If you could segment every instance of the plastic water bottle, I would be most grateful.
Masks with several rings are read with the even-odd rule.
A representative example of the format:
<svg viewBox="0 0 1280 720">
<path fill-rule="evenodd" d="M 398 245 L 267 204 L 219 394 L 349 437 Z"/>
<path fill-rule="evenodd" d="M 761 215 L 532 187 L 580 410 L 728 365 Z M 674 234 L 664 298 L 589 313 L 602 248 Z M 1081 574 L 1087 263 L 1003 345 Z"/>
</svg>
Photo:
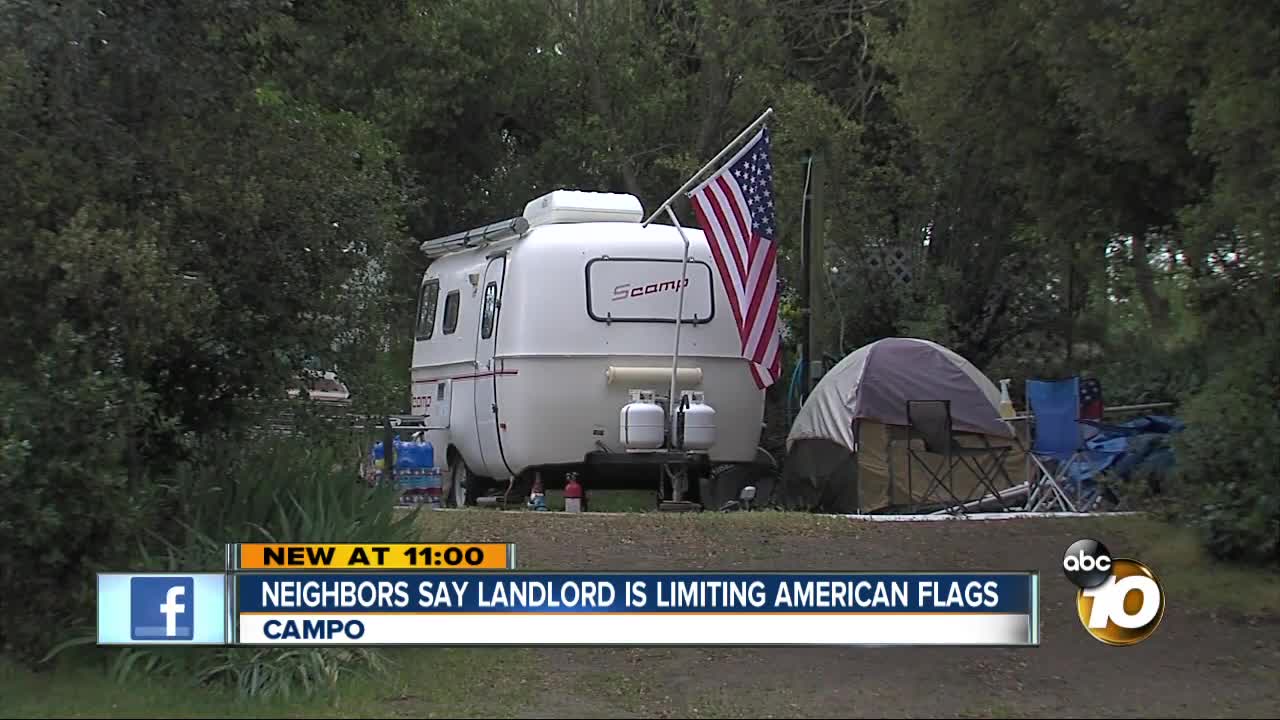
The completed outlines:
<svg viewBox="0 0 1280 720">
<path fill-rule="evenodd" d="M 1012 418 L 1016 414 L 1009 391 L 1009 387 L 1010 379 L 1000 379 L 1001 389 L 1001 394 L 999 408 L 999 413 L 1002 418 Z"/>
</svg>

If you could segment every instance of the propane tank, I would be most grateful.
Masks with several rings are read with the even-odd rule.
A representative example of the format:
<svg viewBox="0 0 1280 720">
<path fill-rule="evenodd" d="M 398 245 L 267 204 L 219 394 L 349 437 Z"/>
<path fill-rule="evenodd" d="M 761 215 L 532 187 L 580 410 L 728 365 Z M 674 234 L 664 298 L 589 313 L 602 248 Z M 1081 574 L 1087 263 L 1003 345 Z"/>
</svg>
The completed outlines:
<svg viewBox="0 0 1280 720">
<path fill-rule="evenodd" d="M 566 483 L 563 494 L 564 500 L 564 508 L 566 512 L 582 512 L 584 503 L 584 494 L 582 486 L 578 481 L 576 473 L 571 472 L 566 474 Z"/>
<path fill-rule="evenodd" d="M 662 408 L 656 404 L 654 390 L 630 390 L 631 401 L 620 409 L 620 441 L 626 449 L 654 449 L 663 447 L 665 437 L 665 414 Z"/>
<path fill-rule="evenodd" d="M 1009 391 L 1009 387 L 1010 379 L 1000 379 L 1001 388 L 1001 392 L 999 408 L 999 413 L 1002 418 L 1012 418 L 1016 414 L 1013 405 Z"/>
<path fill-rule="evenodd" d="M 708 450 L 714 445 L 716 438 L 715 410 L 706 403 L 703 391 L 682 391 L 681 404 L 683 420 L 682 447 L 687 450 Z"/>
</svg>

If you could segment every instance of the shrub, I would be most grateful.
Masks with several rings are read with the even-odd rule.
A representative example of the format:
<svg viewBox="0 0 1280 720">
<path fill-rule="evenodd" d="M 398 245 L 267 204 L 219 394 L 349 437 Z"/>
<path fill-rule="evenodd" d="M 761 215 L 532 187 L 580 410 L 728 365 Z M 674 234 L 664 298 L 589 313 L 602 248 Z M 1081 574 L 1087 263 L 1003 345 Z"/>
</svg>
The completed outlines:
<svg viewBox="0 0 1280 720">
<path fill-rule="evenodd" d="M 95 572 L 125 568 L 137 534 L 152 523 L 154 488 L 140 474 L 130 479 L 123 429 L 143 403 L 125 380 L 105 373 L 76 373 L 76 363 L 55 363 L 46 355 L 33 362 L 35 371 L 23 381 L 0 380 L 0 634 L 1 650 L 20 659 L 34 659 L 47 650 L 61 632 L 91 623 Z M 64 331 L 58 343 L 70 349 L 79 339 Z"/>
<path fill-rule="evenodd" d="M 248 541 L 306 542 L 386 542 L 414 540 L 415 515 L 394 510 L 398 492 L 392 487 L 369 488 L 358 481 L 359 453 L 344 451 L 352 445 L 329 438 L 297 436 L 284 438 L 270 437 L 252 442 L 212 442 L 199 453 L 201 461 L 185 464 L 168 490 L 170 505 L 184 507 L 175 526 L 163 543 L 168 556 L 189 566 L 221 566 L 225 543 Z"/>
<path fill-rule="evenodd" d="M 267 438 L 247 445 L 231 442 L 212 442 L 198 454 L 203 459 L 182 467 L 174 483 L 166 489 L 168 507 L 183 508 L 163 532 L 151 534 L 162 552 L 142 558 L 147 570 L 221 568 L 226 543 L 257 541 L 300 542 L 411 542 L 415 539 L 416 513 L 398 513 L 394 508 L 398 494 L 394 487 L 369 488 L 358 480 L 359 455 L 344 452 L 351 445 L 336 437 L 295 436 L 288 438 Z M 136 672 L 190 677 L 198 682 L 232 688 L 247 696 L 284 696 L 332 691 L 342 676 L 352 673 L 379 672 L 387 660 L 380 650 L 358 648 L 222 648 L 157 651 L 132 649 L 119 652 L 110 669 L 121 682 Z"/>
<path fill-rule="evenodd" d="M 151 526 L 143 532 L 135 528 L 132 560 L 115 567 L 138 571 L 221 570 L 226 543 L 261 541 L 298 542 L 412 542 L 418 515 L 394 510 L 398 492 L 394 487 L 370 488 L 356 479 L 360 456 L 344 438 L 295 435 L 251 440 L 227 436 L 205 441 L 192 449 L 195 459 L 180 465 L 171 481 L 156 485 L 152 503 L 167 512 L 153 515 Z M 379 672 L 387 661 L 381 650 L 360 648 L 130 648 L 106 652 L 108 672 L 122 683 L 139 674 L 188 678 L 197 683 L 232 688 L 246 696 L 290 696 L 332 691 L 342 677 L 353 673 Z M 83 631 L 59 648 L 93 642 Z M 30 623 L 34 614 L 28 608 L 23 620 Z"/>
<path fill-rule="evenodd" d="M 1126 344 L 1117 345 L 1109 350 L 1103 359 L 1084 364 L 1081 374 L 1097 377 L 1102 381 L 1105 401 L 1109 405 L 1121 405 L 1171 401 L 1186 397 L 1203 386 L 1206 374 L 1204 343 L 1187 343 L 1171 347 L 1149 336 L 1139 335 L 1130 338 Z"/>
<path fill-rule="evenodd" d="M 1177 466 L 1175 496 L 1176 512 L 1201 531 L 1208 550 L 1218 558 L 1266 563 L 1280 563 L 1280 337 L 1267 332 L 1229 352 L 1221 368 L 1184 404 L 1182 414 L 1189 428 L 1175 439 Z"/>
</svg>

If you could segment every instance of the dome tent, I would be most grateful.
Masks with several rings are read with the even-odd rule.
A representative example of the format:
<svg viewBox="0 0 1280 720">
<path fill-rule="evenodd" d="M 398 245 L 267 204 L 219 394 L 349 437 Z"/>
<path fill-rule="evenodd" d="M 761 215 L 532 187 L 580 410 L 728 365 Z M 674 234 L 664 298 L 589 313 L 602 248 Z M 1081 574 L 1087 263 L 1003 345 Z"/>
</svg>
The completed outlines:
<svg viewBox="0 0 1280 720">
<path fill-rule="evenodd" d="M 857 349 L 829 370 L 806 400 L 790 430 L 787 441 L 788 457 L 784 472 L 784 492 L 794 500 L 801 496 L 831 512 L 868 512 L 919 502 L 930 478 L 919 465 L 911 470 L 915 477 L 909 488 L 907 469 L 908 454 L 905 440 L 888 441 L 905 437 L 907 400 L 950 400 L 954 430 L 988 437 L 993 444 L 1008 444 L 1014 433 L 1012 427 L 999 417 L 999 391 L 987 377 L 963 357 L 937 343 L 915 338 L 886 338 Z M 978 478 L 964 466 L 957 467 L 950 482 L 959 497 L 977 497 Z M 1011 478 L 1019 476 L 1025 457 L 1015 450 L 1006 460 L 1006 471 Z M 940 467 L 942 458 L 924 455 L 932 467 Z M 923 453 L 917 442 L 917 454 Z"/>
</svg>

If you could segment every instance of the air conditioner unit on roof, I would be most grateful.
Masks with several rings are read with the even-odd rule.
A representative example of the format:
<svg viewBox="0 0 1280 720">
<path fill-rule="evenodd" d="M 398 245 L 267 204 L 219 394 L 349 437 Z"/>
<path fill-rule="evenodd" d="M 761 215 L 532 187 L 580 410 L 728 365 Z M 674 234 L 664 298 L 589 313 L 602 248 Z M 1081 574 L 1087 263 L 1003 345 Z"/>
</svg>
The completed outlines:
<svg viewBox="0 0 1280 720">
<path fill-rule="evenodd" d="M 635 196 L 628 194 L 590 192 L 570 190 L 557 190 L 527 203 L 523 215 L 531 227 L 550 224 L 592 222 L 616 222 L 639 223 L 643 218 L 643 210 L 640 202 Z"/>
</svg>

